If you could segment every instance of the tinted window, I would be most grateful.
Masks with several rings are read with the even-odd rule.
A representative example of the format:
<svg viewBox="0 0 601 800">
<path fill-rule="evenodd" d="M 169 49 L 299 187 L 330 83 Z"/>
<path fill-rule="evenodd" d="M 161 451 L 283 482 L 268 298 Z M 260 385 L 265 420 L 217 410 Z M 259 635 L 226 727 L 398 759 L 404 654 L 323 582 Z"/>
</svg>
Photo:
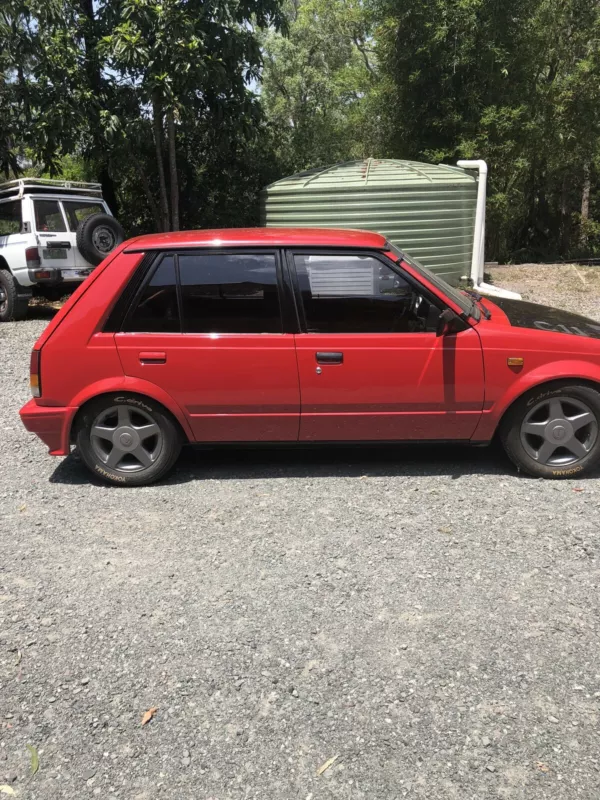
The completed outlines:
<svg viewBox="0 0 601 800">
<path fill-rule="evenodd" d="M 395 246 L 387 241 L 387 248 L 405 261 L 415 269 L 420 275 L 447 295 L 466 313 L 472 314 L 476 319 L 480 319 L 480 311 L 466 294 L 451 286 L 440 276 L 428 269 L 418 261 L 400 250 Z"/>
<path fill-rule="evenodd" d="M 180 331 L 180 323 L 178 309 L 174 260 L 173 255 L 163 258 L 150 280 L 144 287 L 135 307 L 126 320 L 124 330 L 132 332 L 164 332 L 171 333 Z"/>
<path fill-rule="evenodd" d="M 11 201 L 13 202 L 0 203 L 0 236 L 19 233 L 21 232 L 22 225 L 21 212 L 21 201 Z"/>
<path fill-rule="evenodd" d="M 278 290 L 275 255 L 271 254 L 206 254 L 178 256 L 185 333 L 282 333 Z"/>
<path fill-rule="evenodd" d="M 38 200 L 34 201 L 35 208 L 36 230 L 39 232 L 62 232 L 66 231 L 65 223 L 60 209 L 58 201 L 44 200 Z"/>
<path fill-rule="evenodd" d="M 375 258 L 369 256 L 349 255 L 295 255 L 294 259 L 303 303 L 308 332 L 351 333 L 365 333 L 422 332 L 435 330 L 436 309 L 409 282 Z"/>
<path fill-rule="evenodd" d="M 82 201 L 63 201 L 63 205 L 68 219 L 69 227 L 71 231 L 76 231 L 80 222 L 92 214 L 101 213 L 105 213 L 105 209 L 101 204 Z"/>
</svg>

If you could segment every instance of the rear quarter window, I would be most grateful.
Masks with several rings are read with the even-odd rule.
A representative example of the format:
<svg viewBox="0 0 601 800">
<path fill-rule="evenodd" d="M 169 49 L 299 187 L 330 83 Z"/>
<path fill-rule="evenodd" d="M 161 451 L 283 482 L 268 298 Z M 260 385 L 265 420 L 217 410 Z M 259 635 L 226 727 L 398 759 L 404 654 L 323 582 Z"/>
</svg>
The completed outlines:
<svg viewBox="0 0 601 800">
<path fill-rule="evenodd" d="M 22 226 L 21 201 L 12 201 L 10 202 L 0 203 L 0 236 L 4 236 L 13 234 L 17 234 L 21 232 Z"/>
<path fill-rule="evenodd" d="M 130 332 L 149 333 L 169 333 L 180 332 L 181 326 L 177 294 L 177 288 L 175 266 L 175 259 L 171 254 L 162 258 L 152 275 L 139 294 L 133 308 L 128 315 L 123 329 Z"/>
</svg>

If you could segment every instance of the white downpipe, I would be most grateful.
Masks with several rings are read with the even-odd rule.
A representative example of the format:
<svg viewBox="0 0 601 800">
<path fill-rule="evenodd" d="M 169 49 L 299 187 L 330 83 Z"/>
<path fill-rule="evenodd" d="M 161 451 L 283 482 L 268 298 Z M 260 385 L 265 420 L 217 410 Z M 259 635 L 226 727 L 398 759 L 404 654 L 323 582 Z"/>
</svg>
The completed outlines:
<svg viewBox="0 0 601 800">
<path fill-rule="evenodd" d="M 487 294 L 516 299 L 522 299 L 520 294 L 484 283 L 485 237 L 486 209 L 486 188 L 488 168 L 485 160 L 458 160 L 457 165 L 464 169 L 478 169 L 478 183 L 471 270 L 471 278 L 474 289 Z"/>
<path fill-rule="evenodd" d="M 478 169 L 478 182 L 472 258 L 471 269 L 471 278 L 475 289 L 482 281 L 483 277 L 484 255 L 484 241 L 486 206 L 486 187 L 488 168 L 485 160 L 458 160 L 457 165 L 464 169 Z"/>
</svg>

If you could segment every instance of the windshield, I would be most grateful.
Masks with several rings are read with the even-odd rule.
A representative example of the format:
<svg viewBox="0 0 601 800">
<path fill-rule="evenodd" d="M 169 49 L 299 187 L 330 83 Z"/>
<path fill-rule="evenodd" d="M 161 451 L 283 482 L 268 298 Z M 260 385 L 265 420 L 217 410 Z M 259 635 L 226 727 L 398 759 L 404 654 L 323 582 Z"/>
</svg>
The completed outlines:
<svg viewBox="0 0 601 800">
<path fill-rule="evenodd" d="M 480 319 L 480 311 L 471 298 L 450 285 L 443 279 L 391 243 L 387 242 L 388 249 L 404 261 L 408 263 L 415 271 L 440 290 L 458 305 L 466 314 L 470 314 L 476 320 Z"/>
</svg>

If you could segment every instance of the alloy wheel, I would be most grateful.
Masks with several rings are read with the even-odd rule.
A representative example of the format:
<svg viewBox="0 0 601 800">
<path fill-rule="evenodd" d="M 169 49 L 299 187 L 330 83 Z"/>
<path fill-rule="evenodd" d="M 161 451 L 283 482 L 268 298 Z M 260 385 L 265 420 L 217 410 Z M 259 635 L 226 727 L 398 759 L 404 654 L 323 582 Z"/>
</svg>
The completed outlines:
<svg viewBox="0 0 601 800">
<path fill-rule="evenodd" d="M 557 396 L 540 402 L 528 411 L 522 422 L 520 432 L 521 443 L 529 456 L 542 465 L 557 466 L 571 465 L 583 459 L 595 445 L 598 435 L 598 423 L 595 414 L 586 403 L 569 396 Z"/>
<path fill-rule="evenodd" d="M 94 453 L 101 463 L 114 470 L 130 473 L 138 472 L 151 466 L 155 463 L 161 452 L 164 443 L 161 429 L 149 413 L 141 409 L 124 406 L 113 406 L 101 412 L 94 421 L 90 429 L 90 441 Z"/>
</svg>

